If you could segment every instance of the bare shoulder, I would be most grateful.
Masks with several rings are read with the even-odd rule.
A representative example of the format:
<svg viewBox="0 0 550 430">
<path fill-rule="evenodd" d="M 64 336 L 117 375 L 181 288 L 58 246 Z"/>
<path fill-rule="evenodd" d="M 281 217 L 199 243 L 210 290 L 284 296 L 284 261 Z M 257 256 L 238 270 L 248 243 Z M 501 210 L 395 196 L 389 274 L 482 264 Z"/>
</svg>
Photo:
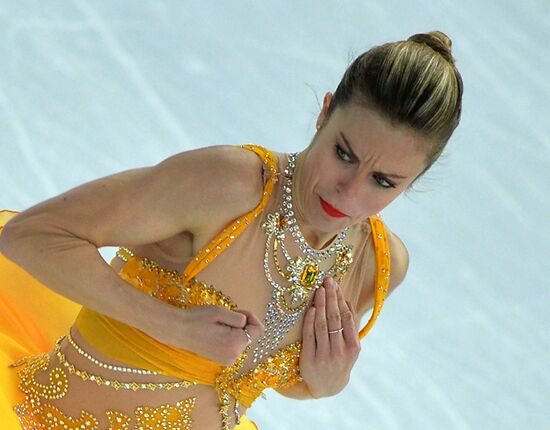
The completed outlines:
<svg viewBox="0 0 550 430">
<path fill-rule="evenodd" d="M 193 198 L 196 208 L 192 230 L 200 231 L 204 228 L 208 229 L 211 223 L 228 222 L 243 214 L 255 208 L 261 200 L 263 189 L 262 171 L 263 162 L 255 153 L 239 146 L 227 145 L 220 145 L 198 149 L 197 162 L 201 169 L 197 171 L 194 183 L 200 193 L 200 197 Z M 172 163 L 175 172 L 189 167 L 190 161 L 189 156 L 185 153 L 180 153 L 162 162 L 168 164 Z"/>
<path fill-rule="evenodd" d="M 193 163 L 200 168 L 193 171 L 198 178 L 197 183 L 207 188 L 211 193 L 217 191 L 216 195 L 217 201 L 232 203 L 236 200 L 247 201 L 251 204 L 251 200 L 258 196 L 263 188 L 262 179 L 262 160 L 255 153 L 239 146 L 227 145 L 219 145 L 197 149 L 191 152 L 196 152 L 196 157 L 190 157 L 188 151 L 179 153 L 165 160 L 161 164 L 171 165 L 174 172 L 182 172 Z M 239 199 L 234 198 L 239 195 Z"/>
<path fill-rule="evenodd" d="M 397 287 L 403 283 L 407 273 L 409 265 L 409 253 L 404 243 L 396 233 L 390 230 L 388 226 L 384 223 L 388 241 L 388 245 L 390 250 L 390 282 L 387 296 L 389 296 Z M 374 276 L 376 272 L 375 254 L 373 248 L 369 254 L 369 259 L 366 270 L 369 274 L 367 283 L 363 287 L 357 305 L 357 312 L 360 317 L 373 307 L 374 303 Z M 370 240 L 369 246 L 373 246 Z"/>
</svg>

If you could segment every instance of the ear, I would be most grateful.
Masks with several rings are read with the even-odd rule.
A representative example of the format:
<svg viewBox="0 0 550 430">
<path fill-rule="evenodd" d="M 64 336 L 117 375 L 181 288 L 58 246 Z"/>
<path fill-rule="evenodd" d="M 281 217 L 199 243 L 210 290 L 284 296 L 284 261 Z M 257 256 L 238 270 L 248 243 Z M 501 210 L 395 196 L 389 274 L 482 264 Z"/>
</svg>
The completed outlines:
<svg viewBox="0 0 550 430">
<path fill-rule="evenodd" d="M 323 104 L 321 111 L 319 114 L 317 121 L 317 129 L 321 128 L 324 125 L 328 110 L 330 105 L 332 101 L 333 95 L 331 92 L 327 92 L 324 97 Z"/>
</svg>

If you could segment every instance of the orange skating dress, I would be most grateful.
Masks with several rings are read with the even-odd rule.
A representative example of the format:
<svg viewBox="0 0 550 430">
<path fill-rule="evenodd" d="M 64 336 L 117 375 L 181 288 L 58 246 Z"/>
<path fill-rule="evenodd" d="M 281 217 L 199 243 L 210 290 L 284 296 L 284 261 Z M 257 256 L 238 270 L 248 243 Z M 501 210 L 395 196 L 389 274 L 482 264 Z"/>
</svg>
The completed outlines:
<svg viewBox="0 0 550 430">
<path fill-rule="evenodd" d="M 96 349 L 111 358 L 138 368 L 177 378 L 184 383 L 206 384 L 215 388 L 220 404 L 222 428 L 229 428 L 230 400 L 235 399 L 248 408 L 266 389 L 289 387 L 301 381 L 299 363 L 301 340 L 278 350 L 249 370 L 237 376 L 237 370 L 244 357 L 239 357 L 232 366 L 225 366 L 189 351 L 174 348 L 159 342 L 135 328 L 84 307 L 55 293 L 0 253 L 0 427 L 5 430 L 26 429 L 98 429 L 97 418 L 87 411 L 83 403 L 81 416 L 70 416 L 51 406 L 49 400 L 62 397 L 70 391 L 67 374 L 79 371 L 69 364 L 49 369 L 49 384 L 38 382 L 37 374 L 48 368 L 47 353 L 57 346 L 60 339 L 74 323 L 83 337 Z M 254 209 L 231 222 L 221 231 L 192 259 L 182 273 L 166 270 L 151 260 L 133 254 L 125 248 L 119 248 L 116 254 L 126 262 L 118 274 L 132 286 L 165 302 L 183 308 L 194 306 L 214 305 L 236 310 L 238 305 L 213 286 L 199 280 L 196 276 L 210 264 L 251 225 L 266 207 L 276 182 L 277 161 L 272 152 L 260 146 L 248 144 L 241 147 L 252 151 L 261 157 L 270 174 L 265 184 L 262 200 Z M 192 429 L 194 399 L 183 399 L 179 403 L 155 408 L 140 405 L 132 416 L 118 412 L 115 405 L 107 414 L 110 424 L 109 429 Z M 388 291 L 390 270 L 390 257 L 386 232 L 381 218 L 379 214 L 369 218 L 376 265 L 374 284 L 374 306 L 369 320 L 358 334 L 362 339 L 372 327 L 380 311 Z M 19 212 L 4 210 L 0 212 L 0 235 L 4 225 Z M 237 430 L 258 429 L 244 414 L 239 425 L 232 427 Z M 107 383 L 86 375 L 91 384 Z M 108 389 L 130 388 L 112 386 Z"/>
</svg>

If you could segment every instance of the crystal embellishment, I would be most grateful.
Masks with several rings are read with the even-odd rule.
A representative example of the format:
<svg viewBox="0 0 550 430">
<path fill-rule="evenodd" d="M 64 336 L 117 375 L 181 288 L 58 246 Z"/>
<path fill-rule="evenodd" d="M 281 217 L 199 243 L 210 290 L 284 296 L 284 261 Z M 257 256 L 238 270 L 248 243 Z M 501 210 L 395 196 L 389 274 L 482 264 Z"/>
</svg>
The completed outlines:
<svg viewBox="0 0 550 430">
<path fill-rule="evenodd" d="M 296 221 L 292 200 L 292 181 L 295 165 L 296 153 L 291 153 L 289 157 L 289 161 L 283 175 L 287 178 L 287 183 L 283 185 L 283 191 L 282 206 L 273 213 L 268 214 L 262 226 L 267 236 L 264 258 L 264 271 L 267 279 L 273 288 L 271 300 L 267 304 L 266 316 L 264 320 L 265 332 L 253 351 L 253 363 L 257 362 L 267 355 L 279 345 L 285 335 L 298 320 L 309 306 L 315 290 L 321 286 L 324 278 L 328 276 L 338 278 L 344 275 L 353 261 L 351 245 L 343 245 L 349 227 L 344 228 L 337 236 L 329 247 L 322 250 L 317 250 L 309 246 L 302 234 Z M 288 251 L 284 241 L 287 235 L 291 236 L 304 255 L 292 257 Z M 279 275 L 285 280 L 283 285 L 277 282 L 273 278 L 269 264 L 270 250 Z M 334 264 L 327 270 L 321 270 L 321 263 L 330 258 L 334 258 Z M 280 249 L 287 263 L 285 269 L 281 267 L 278 254 Z"/>
</svg>

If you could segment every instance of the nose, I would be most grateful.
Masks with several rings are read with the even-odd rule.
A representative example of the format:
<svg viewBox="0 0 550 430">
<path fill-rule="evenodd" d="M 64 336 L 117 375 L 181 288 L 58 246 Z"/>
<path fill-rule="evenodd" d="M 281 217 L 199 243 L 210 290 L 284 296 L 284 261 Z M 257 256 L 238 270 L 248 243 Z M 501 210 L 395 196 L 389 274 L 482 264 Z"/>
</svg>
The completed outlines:
<svg viewBox="0 0 550 430">
<path fill-rule="evenodd" d="M 336 191 L 340 195 L 342 199 L 350 199 L 352 200 L 357 197 L 361 186 L 360 181 L 360 176 L 356 174 L 353 174 L 337 182 Z"/>
</svg>

